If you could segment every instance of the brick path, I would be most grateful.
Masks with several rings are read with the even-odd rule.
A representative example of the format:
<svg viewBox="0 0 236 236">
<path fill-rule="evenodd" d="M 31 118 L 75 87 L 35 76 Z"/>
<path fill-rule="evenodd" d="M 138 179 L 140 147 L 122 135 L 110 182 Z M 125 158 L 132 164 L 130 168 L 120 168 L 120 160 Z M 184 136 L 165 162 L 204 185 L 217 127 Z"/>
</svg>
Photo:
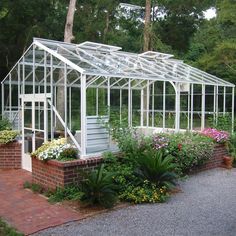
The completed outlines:
<svg viewBox="0 0 236 236">
<path fill-rule="evenodd" d="M 50 204 L 44 197 L 37 194 L 35 194 L 30 191 L 23 188 L 23 182 L 31 180 L 31 173 L 23 170 L 0 170 L 0 217 L 1 217 L 18 230 L 26 235 L 28 235 L 38 231 L 46 228 L 55 226 L 72 221 L 78 220 L 83 218 L 81 214 L 71 211 L 73 210 L 66 209 L 62 206 L 57 204 L 55 205 Z"/>
</svg>

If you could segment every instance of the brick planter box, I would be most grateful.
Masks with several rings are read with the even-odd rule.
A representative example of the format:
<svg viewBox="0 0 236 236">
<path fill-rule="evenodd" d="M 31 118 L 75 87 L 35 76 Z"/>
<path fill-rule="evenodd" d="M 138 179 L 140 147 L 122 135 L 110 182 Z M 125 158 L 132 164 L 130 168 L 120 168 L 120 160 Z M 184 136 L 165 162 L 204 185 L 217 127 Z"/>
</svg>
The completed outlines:
<svg viewBox="0 0 236 236">
<path fill-rule="evenodd" d="M 216 144 L 214 148 L 213 154 L 211 158 L 204 164 L 195 168 L 191 171 L 192 173 L 202 171 L 211 169 L 220 167 L 224 167 L 223 161 L 223 157 L 228 155 L 228 152 L 224 144 Z"/>
<path fill-rule="evenodd" d="M 32 158 L 32 179 L 33 183 L 36 183 L 47 189 L 56 189 L 56 187 L 64 187 L 69 185 L 73 183 L 77 183 L 81 181 L 83 177 L 81 175 L 81 170 L 85 171 L 92 170 L 100 165 L 103 159 L 100 157 L 95 158 L 90 158 L 86 160 L 77 160 L 65 162 L 58 161 L 52 160 L 45 162 L 39 160 L 35 158 Z"/>
<path fill-rule="evenodd" d="M 21 167 L 21 143 L 15 141 L 7 144 L 0 144 L 0 169 L 20 169 Z"/>
</svg>

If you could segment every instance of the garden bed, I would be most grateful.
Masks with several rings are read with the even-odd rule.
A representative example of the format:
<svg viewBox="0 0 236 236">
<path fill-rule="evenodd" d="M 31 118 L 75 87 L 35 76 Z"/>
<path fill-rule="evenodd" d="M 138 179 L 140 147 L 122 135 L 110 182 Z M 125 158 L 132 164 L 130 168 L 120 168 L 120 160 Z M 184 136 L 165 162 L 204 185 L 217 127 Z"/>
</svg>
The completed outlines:
<svg viewBox="0 0 236 236">
<path fill-rule="evenodd" d="M 38 184 L 47 189 L 55 189 L 58 187 L 65 187 L 73 183 L 79 183 L 83 178 L 81 172 L 92 170 L 97 167 L 102 161 L 102 157 L 92 157 L 86 160 L 84 160 L 62 161 L 53 160 L 45 161 L 38 160 L 37 158 L 32 158 L 32 182 Z"/>
<path fill-rule="evenodd" d="M 47 189 L 55 189 L 58 187 L 64 187 L 69 185 L 73 183 L 79 183 L 83 178 L 81 174 L 82 171 L 87 171 L 92 170 L 99 166 L 102 162 L 102 157 L 93 157 L 85 160 L 78 160 L 68 161 L 64 162 L 55 160 L 41 161 L 36 158 L 32 158 L 32 175 L 33 183 L 39 184 L 41 186 Z M 224 144 L 216 144 L 214 148 L 213 154 L 211 158 L 204 164 L 193 169 L 190 173 L 207 170 L 220 167 L 223 167 L 223 157 L 228 154 L 227 150 Z"/>
<path fill-rule="evenodd" d="M 7 144 L 0 144 L 0 169 L 20 169 L 21 167 L 21 150 L 22 144 L 18 142 L 14 141 Z"/>
</svg>

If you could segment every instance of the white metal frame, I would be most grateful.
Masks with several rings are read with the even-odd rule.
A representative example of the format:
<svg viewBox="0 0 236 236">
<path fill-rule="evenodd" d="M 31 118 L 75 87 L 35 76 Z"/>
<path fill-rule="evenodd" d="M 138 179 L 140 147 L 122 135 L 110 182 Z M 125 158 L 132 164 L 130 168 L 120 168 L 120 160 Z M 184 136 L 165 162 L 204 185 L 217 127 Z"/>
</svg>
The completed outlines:
<svg viewBox="0 0 236 236">
<path fill-rule="evenodd" d="M 96 105 L 95 114 L 99 116 L 99 94 L 101 89 L 105 89 L 107 94 L 107 99 L 106 103 L 110 111 L 111 103 L 111 94 L 112 90 L 120 90 L 120 120 L 123 107 L 122 101 L 124 89 L 128 91 L 128 96 L 127 101 L 129 126 L 133 125 L 133 93 L 136 89 L 140 91 L 140 126 L 143 127 L 155 126 L 155 115 L 158 111 L 162 116 L 162 128 L 164 132 L 167 128 L 166 117 L 169 112 L 175 115 L 175 123 L 174 128 L 177 133 L 181 127 L 181 114 L 187 114 L 187 125 L 186 129 L 194 130 L 194 114 L 201 116 L 201 129 L 205 128 L 205 114 L 212 114 L 217 122 L 219 112 L 219 96 L 223 96 L 223 108 L 221 113 L 224 114 L 230 110 L 226 106 L 226 96 L 231 95 L 232 104 L 231 108 L 232 124 L 232 132 L 234 125 L 234 89 L 235 85 L 205 72 L 190 66 L 181 61 L 173 59 L 173 55 L 156 52 L 151 51 L 139 54 L 121 51 L 121 47 L 89 42 L 85 42 L 81 44 L 77 44 L 67 43 L 44 39 L 34 38 L 33 42 L 2 82 L 1 85 L 2 115 L 10 113 L 10 119 L 13 119 L 13 112 L 19 111 L 24 107 L 20 107 L 20 95 L 27 96 L 27 87 L 31 88 L 32 99 L 35 99 L 43 91 L 45 98 L 49 92 L 53 98 L 45 105 L 45 110 L 49 109 L 51 114 L 50 131 L 52 136 L 58 118 L 63 125 L 65 130 L 65 136 L 69 135 L 72 140 L 80 151 L 81 156 L 86 156 L 86 126 L 87 104 L 86 97 L 88 88 L 96 88 Z M 77 88 L 80 94 L 81 145 L 76 141 L 71 133 L 72 114 L 72 95 L 71 88 Z M 57 111 L 56 102 L 56 94 L 59 87 L 63 88 L 66 98 L 64 102 L 64 107 L 65 119 L 63 120 Z M 206 111 L 206 86 L 214 86 L 214 102 L 212 111 Z M 167 86 L 172 86 L 174 90 L 175 102 L 175 108 L 173 112 L 166 109 L 167 105 L 168 93 Z M 201 87 L 201 111 L 194 110 L 195 89 L 199 84 Z M 181 89 L 182 84 L 188 85 L 189 89 L 187 92 L 187 112 L 181 109 L 181 101 L 182 95 L 186 95 Z M 157 96 L 155 87 L 155 83 L 163 83 L 162 93 Z M 158 96 L 163 96 L 162 109 L 155 109 Z M 56 75 L 59 69 L 64 71 L 64 80 L 59 79 Z M 17 104 L 13 105 L 15 95 L 13 91 L 16 87 L 17 91 Z M 147 107 L 144 109 L 144 91 L 146 91 L 146 103 Z M 223 88 L 223 93 L 219 94 L 219 88 Z M 47 139 L 48 130 L 43 138 Z M 45 119 L 48 119 L 47 114 L 45 114 Z M 229 88 L 233 91 L 228 92 Z"/>
</svg>

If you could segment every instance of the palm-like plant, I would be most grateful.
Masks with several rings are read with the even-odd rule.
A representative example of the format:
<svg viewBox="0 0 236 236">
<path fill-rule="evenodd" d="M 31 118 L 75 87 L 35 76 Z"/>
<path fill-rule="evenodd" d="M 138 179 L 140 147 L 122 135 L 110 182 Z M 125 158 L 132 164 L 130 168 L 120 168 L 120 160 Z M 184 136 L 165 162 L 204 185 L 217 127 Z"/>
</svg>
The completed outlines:
<svg viewBox="0 0 236 236">
<path fill-rule="evenodd" d="M 140 178 L 141 177 L 144 181 L 146 179 L 160 187 L 166 186 L 166 187 L 170 188 L 176 185 L 176 180 L 177 176 L 174 170 L 176 168 L 176 164 L 173 163 L 173 158 L 170 156 L 165 156 L 163 151 L 160 150 L 158 151 L 150 149 L 151 150 L 148 150 L 138 157 L 138 160 L 139 166 L 136 172 Z"/>
<path fill-rule="evenodd" d="M 110 172 L 106 172 L 104 169 L 104 165 L 101 165 L 99 169 L 93 171 L 88 174 L 87 173 L 86 179 L 82 182 L 81 187 L 82 193 L 83 191 L 83 197 L 82 195 L 81 200 L 90 204 L 98 204 L 103 206 L 107 208 L 109 208 L 113 206 L 117 200 L 117 194 L 116 190 L 117 186 L 113 183 L 113 179 L 115 175 L 114 173 Z"/>
</svg>

